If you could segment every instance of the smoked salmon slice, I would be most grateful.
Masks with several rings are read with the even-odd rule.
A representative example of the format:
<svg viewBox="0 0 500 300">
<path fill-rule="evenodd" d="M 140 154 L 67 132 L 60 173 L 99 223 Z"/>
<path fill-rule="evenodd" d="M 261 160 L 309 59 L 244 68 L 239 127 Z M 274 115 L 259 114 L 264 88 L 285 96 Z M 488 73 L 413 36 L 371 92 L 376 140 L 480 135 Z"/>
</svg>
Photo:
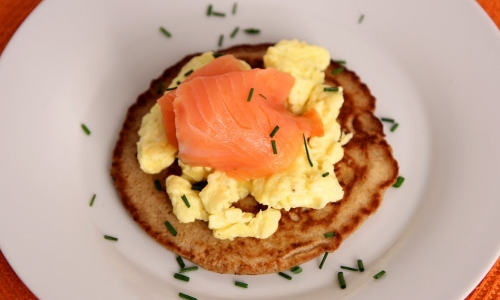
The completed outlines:
<svg viewBox="0 0 500 300">
<path fill-rule="evenodd" d="M 188 82 L 194 78 L 201 76 L 212 76 L 234 71 L 243 70 L 247 67 L 242 61 L 237 59 L 232 55 L 225 55 L 217 58 L 199 69 L 192 72 L 183 82 Z M 178 144 L 176 136 L 175 117 L 173 110 L 173 101 L 176 96 L 176 90 L 171 90 L 158 99 L 158 102 L 161 107 L 163 124 L 167 138 L 170 144 L 177 148 L 178 148 Z"/>
<path fill-rule="evenodd" d="M 300 151 L 304 151 L 303 136 L 309 137 L 323 134 L 323 123 L 315 110 L 308 111 L 302 116 L 297 116 L 286 109 L 284 104 L 294 83 L 294 78 L 289 74 L 270 68 L 227 72 L 219 75 L 211 76 L 200 76 L 184 82 L 176 89 L 176 96 L 172 103 L 175 120 L 176 135 L 178 143 L 178 158 L 185 164 L 210 167 L 224 172 L 230 176 L 239 180 L 266 176 L 283 170 L 290 166 Z M 271 133 L 279 125 L 279 129 L 271 138 Z"/>
</svg>

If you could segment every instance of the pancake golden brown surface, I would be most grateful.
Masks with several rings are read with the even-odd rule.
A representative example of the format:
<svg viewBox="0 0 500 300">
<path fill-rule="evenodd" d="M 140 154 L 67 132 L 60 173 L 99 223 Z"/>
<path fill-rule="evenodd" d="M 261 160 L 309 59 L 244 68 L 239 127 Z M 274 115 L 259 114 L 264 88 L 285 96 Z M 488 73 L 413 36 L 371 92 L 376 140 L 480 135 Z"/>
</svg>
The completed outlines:
<svg viewBox="0 0 500 300">
<path fill-rule="evenodd" d="M 148 90 L 139 96 L 138 100 L 129 108 L 113 153 L 111 176 L 123 204 L 135 221 L 153 238 L 168 249 L 208 270 L 221 273 L 244 274 L 265 274 L 285 270 L 308 261 L 326 252 L 333 252 L 369 216 L 375 212 L 381 204 L 385 190 L 393 184 L 398 174 L 398 165 L 393 156 L 391 148 L 384 138 L 382 123 L 374 116 L 375 100 L 366 85 L 362 83 L 355 73 L 347 69 L 336 75 L 331 75 L 331 71 L 342 66 L 332 61 L 325 73 L 325 84 L 343 87 L 344 101 L 338 120 L 344 132 L 353 132 L 353 137 L 345 147 L 344 158 L 335 165 L 335 173 L 345 193 L 342 200 L 328 205 L 322 210 L 294 208 L 287 212 L 283 210 L 278 230 L 267 239 L 247 238 L 237 238 L 232 241 L 216 239 L 205 222 L 198 220 L 192 223 L 180 223 L 172 211 L 172 205 L 165 191 L 158 191 L 153 183 L 157 178 L 164 188 L 165 179 L 170 174 L 180 174 L 179 167 L 175 164 L 158 174 L 152 175 L 144 173 L 140 168 L 137 158 L 138 133 L 142 118 L 160 98 L 159 87 L 168 85 L 176 77 L 183 65 L 196 55 L 189 55 L 165 71 L 160 78 L 153 80 Z M 220 51 L 246 61 L 253 67 L 263 67 L 262 58 L 270 44 L 236 46 Z M 253 199 L 245 199 L 234 205 L 249 211 L 261 209 Z M 166 228 L 165 221 L 169 221 L 179 233 L 174 237 Z M 336 237 L 324 238 L 326 232 L 336 232 Z"/>
</svg>

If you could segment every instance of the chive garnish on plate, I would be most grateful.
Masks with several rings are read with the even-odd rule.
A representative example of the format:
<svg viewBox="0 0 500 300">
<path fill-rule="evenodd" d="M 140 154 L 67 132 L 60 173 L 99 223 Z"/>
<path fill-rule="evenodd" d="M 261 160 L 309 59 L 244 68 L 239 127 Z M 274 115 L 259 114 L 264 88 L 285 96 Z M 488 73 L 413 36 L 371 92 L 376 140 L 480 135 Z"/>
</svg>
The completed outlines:
<svg viewBox="0 0 500 300">
<path fill-rule="evenodd" d="M 276 134 L 280 128 L 277 124 L 270 134 L 270 137 L 274 137 L 275 133 Z"/>
<path fill-rule="evenodd" d="M 209 4 L 207 8 L 207 10 L 206 15 L 209 16 L 212 14 L 213 6 L 212 4 Z"/>
<path fill-rule="evenodd" d="M 181 269 L 185 268 L 185 264 L 182 257 L 181 256 L 177 256 L 176 259 L 177 263 L 178 261 L 179 266 Z"/>
<path fill-rule="evenodd" d="M 253 35 L 254 34 L 258 34 L 260 33 L 260 29 L 254 28 L 247 28 L 243 30 L 245 31 L 245 33 Z"/>
<path fill-rule="evenodd" d="M 189 282 L 190 278 L 189 277 L 182 274 L 176 273 L 175 273 L 173 277 L 180 280 L 187 282 Z"/>
<path fill-rule="evenodd" d="M 329 175 L 329 172 L 326 172 L 322 174 L 322 177 L 325 177 Z"/>
<path fill-rule="evenodd" d="M 166 222 L 165 220 L 165 225 L 169 231 L 170 231 L 173 236 L 176 236 L 177 234 L 177 232 L 175 228 L 171 225 L 171 223 L 167 220 Z"/>
<path fill-rule="evenodd" d="M 182 273 L 194 271 L 198 270 L 199 267 L 198 266 L 194 266 L 192 267 L 184 268 L 184 267 L 180 269 L 179 273 Z"/>
<path fill-rule="evenodd" d="M 187 207 L 190 208 L 190 204 L 185 194 L 181 196 L 181 198 Z"/>
<path fill-rule="evenodd" d="M 393 132 L 398 128 L 399 124 L 400 123 L 395 123 L 390 129 L 391 132 Z"/>
<path fill-rule="evenodd" d="M 239 3 L 235 2 L 233 5 L 232 10 L 232 14 L 235 15 L 237 11 L 237 4 Z"/>
<path fill-rule="evenodd" d="M 323 90 L 323 91 L 328 92 L 335 92 L 339 91 L 339 88 L 337 87 L 325 87 Z"/>
<path fill-rule="evenodd" d="M 273 154 L 277 154 L 277 151 L 276 144 L 275 140 L 271 140 L 272 150 L 273 150 Z"/>
<path fill-rule="evenodd" d="M 162 187 L 160 182 L 157 178 L 155 181 L 154 179 L 154 183 L 156 190 L 161 191 L 162 191 Z"/>
<path fill-rule="evenodd" d="M 402 185 L 405 180 L 406 179 L 402 176 L 398 176 L 395 183 L 394 182 L 393 187 L 398 188 Z"/>
<path fill-rule="evenodd" d="M 306 142 L 305 134 L 303 134 L 303 138 L 304 146 L 305 148 L 308 161 L 311 167 L 313 167 L 313 164 L 310 157 L 307 145 L 307 140 Z"/>
<path fill-rule="evenodd" d="M 290 271 L 295 274 L 298 274 L 302 272 L 302 268 L 299 266 L 295 266 L 291 268 Z"/>
<path fill-rule="evenodd" d="M 324 237 L 327 238 L 335 237 L 336 235 L 336 233 L 334 232 L 328 232 L 324 234 Z"/>
<path fill-rule="evenodd" d="M 383 117 L 382 116 L 381 121 L 390 123 L 394 123 L 395 121 L 395 120 L 391 118 L 387 118 Z"/>
<path fill-rule="evenodd" d="M 117 238 L 113 236 L 108 235 L 104 235 L 104 239 L 106 239 L 112 241 L 118 241 L 118 238 Z"/>
<path fill-rule="evenodd" d="M 171 33 L 165 28 L 162 26 L 158 29 L 165 35 L 165 36 L 169 38 L 171 37 Z"/>
<path fill-rule="evenodd" d="M 339 285 L 341 289 L 345 289 L 346 288 L 346 284 L 345 279 L 343 273 L 344 272 L 338 272 L 338 277 Z"/>
<path fill-rule="evenodd" d="M 364 18 L 364 14 L 361 14 L 358 20 L 358 22 L 359 24 L 363 22 Z"/>
<path fill-rule="evenodd" d="M 224 36 L 222 33 L 219 37 L 218 44 L 219 47 L 221 47 L 223 43 L 224 37 Z"/>
<path fill-rule="evenodd" d="M 383 270 L 373 276 L 374 279 L 378 279 L 383 276 L 386 272 Z"/>
<path fill-rule="evenodd" d="M 90 206 L 92 207 L 94 203 L 96 196 L 96 194 L 94 194 L 91 199 L 89 205 Z"/>
<path fill-rule="evenodd" d="M 337 68 L 331 71 L 332 76 L 333 75 L 336 75 L 344 71 L 344 68 L 342 67 L 338 67 L 340 68 Z"/>
<path fill-rule="evenodd" d="M 251 88 L 248 95 L 247 100 L 247 102 L 250 102 L 252 98 L 254 92 L 254 88 Z"/>
<path fill-rule="evenodd" d="M 178 294 L 180 298 L 186 299 L 189 300 L 198 300 L 198 299 L 189 295 L 179 292 L 179 294 Z"/>
<path fill-rule="evenodd" d="M 235 285 L 243 288 L 247 288 L 249 286 L 247 285 L 249 284 L 245 283 L 239 281 L 235 281 L 234 285 L 235 283 Z"/>
<path fill-rule="evenodd" d="M 281 272 L 279 272 L 278 275 L 280 275 L 280 276 L 289 280 L 292 280 L 292 277 L 289 275 L 285 273 Z"/>
<path fill-rule="evenodd" d="M 353 271 L 360 271 L 358 269 L 345 266 L 340 266 L 341 270 L 342 269 Z"/>
<path fill-rule="evenodd" d="M 319 269 L 323 269 L 322 268 L 325 262 L 328 255 L 328 252 L 324 252 L 326 253 L 324 254 L 320 264 L 319 267 Z"/>
<path fill-rule="evenodd" d="M 237 25 L 233 30 L 230 36 L 231 39 L 234 38 L 239 31 L 239 29 L 240 29 Z"/>
<path fill-rule="evenodd" d="M 347 63 L 346 62 L 345 60 L 344 60 L 335 60 L 334 62 L 342 65 Z"/>
<path fill-rule="evenodd" d="M 225 17 L 226 15 L 226 14 L 222 12 L 212 11 L 211 15 L 219 17 Z"/>
<path fill-rule="evenodd" d="M 359 271 L 362 272 L 364 272 L 365 268 L 364 270 L 364 265 L 362 260 L 360 259 L 358 259 L 357 262 Z"/>
<path fill-rule="evenodd" d="M 86 135 L 90 135 L 91 133 L 91 132 L 85 124 L 81 123 L 81 127 L 83 131 L 84 131 Z"/>
</svg>

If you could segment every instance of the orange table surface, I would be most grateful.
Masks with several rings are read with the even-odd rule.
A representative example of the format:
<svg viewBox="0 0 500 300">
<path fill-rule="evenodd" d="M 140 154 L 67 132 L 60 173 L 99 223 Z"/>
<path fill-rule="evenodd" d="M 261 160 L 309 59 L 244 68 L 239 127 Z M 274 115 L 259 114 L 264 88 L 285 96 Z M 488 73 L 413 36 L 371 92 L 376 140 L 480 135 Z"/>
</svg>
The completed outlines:
<svg viewBox="0 0 500 300">
<path fill-rule="evenodd" d="M 14 33 L 22 22 L 41 1 L 39 0 L 0 0 L 0 55 Z M 0 299 L 26 299 L 31 300 L 38 299 L 22 282 L 12 269 L 0 250 Z M 500 299 L 500 258 L 499 258 L 480 284 L 471 293 L 465 300 L 496 300 Z M 489 15 L 500 30 L 500 0 L 478 0 L 478 2 Z"/>
</svg>

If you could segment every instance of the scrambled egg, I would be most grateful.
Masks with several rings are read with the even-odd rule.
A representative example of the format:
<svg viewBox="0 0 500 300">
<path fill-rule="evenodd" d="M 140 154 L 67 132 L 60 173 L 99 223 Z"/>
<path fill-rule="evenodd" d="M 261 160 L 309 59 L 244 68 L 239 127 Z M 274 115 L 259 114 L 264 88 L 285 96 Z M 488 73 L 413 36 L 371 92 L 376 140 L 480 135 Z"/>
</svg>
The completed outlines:
<svg viewBox="0 0 500 300">
<path fill-rule="evenodd" d="M 216 238 L 232 240 L 237 237 L 246 237 L 267 238 L 277 230 L 279 220 L 281 216 L 280 209 L 288 210 L 295 207 L 302 207 L 320 209 L 329 203 L 342 199 L 343 191 L 335 175 L 333 165 L 343 157 L 343 145 L 347 143 L 353 134 L 344 134 L 336 120 L 343 102 L 342 88 L 335 92 L 324 91 L 324 71 L 330 63 L 330 55 L 326 49 L 294 40 L 285 40 L 269 48 L 264 58 L 265 67 L 272 67 L 292 75 L 296 80 L 286 104 L 289 110 L 298 114 L 313 108 L 318 112 L 323 121 L 325 136 L 309 138 L 307 145 L 313 166 L 311 167 L 305 150 L 299 154 L 293 163 L 288 169 L 270 176 L 244 181 L 238 181 L 222 172 L 206 167 L 190 166 L 178 161 L 182 171 L 182 176 L 169 176 L 166 181 L 167 192 L 172 202 L 174 213 L 180 221 L 185 223 L 197 220 L 208 221 L 208 225 Z M 142 169 L 148 173 L 157 173 L 170 165 L 175 159 L 177 149 L 167 142 L 163 128 L 161 112 L 157 103 L 143 119 L 139 134 L 141 138 L 138 144 L 138 158 Z M 183 74 L 192 69 L 196 70 L 214 59 L 210 51 L 192 59 L 185 65 L 170 86 L 176 86 L 178 81 L 182 82 L 186 78 Z M 266 210 L 253 214 L 231 206 L 236 202 L 251 194 L 258 202 L 268 206 Z M 200 191 L 191 190 L 192 184 L 206 180 L 206 186 Z M 189 207 L 185 204 L 183 197 L 189 201 Z"/>
</svg>

